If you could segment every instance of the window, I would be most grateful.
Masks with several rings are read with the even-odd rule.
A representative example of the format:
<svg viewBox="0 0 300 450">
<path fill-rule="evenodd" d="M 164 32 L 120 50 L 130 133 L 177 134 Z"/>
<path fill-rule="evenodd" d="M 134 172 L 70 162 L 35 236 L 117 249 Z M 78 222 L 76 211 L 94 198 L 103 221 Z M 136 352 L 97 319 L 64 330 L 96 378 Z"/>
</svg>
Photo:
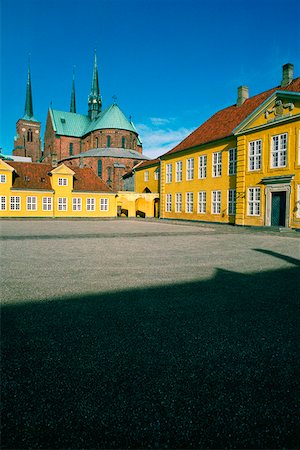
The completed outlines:
<svg viewBox="0 0 300 450">
<path fill-rule="evenodd" d="M 0 210 L 6 210 L 6 198 L 5 196 L 1 196 L 0 199 Z"/>
<path fill-rule="evenodd" d="M 260 188 L 249 188 L 248 191 L 248 215 L 255 216 L 259 216 L 260 214 Z"/>
<path fill-rule="evenodd" d="M 175 196 L 175 212 L 180 213 L 178 212 L 182 212 L 182 194 L 180 193 L 176 193 Z"/>
<path fill-rule="evenodd" d="M 198 192 L 198 213 L 202 214 L 205 213 L 206 213 L 206 193 L 205 191 L 202 191 Z"/>
<path fill-rule="evenodd" d="M 73 154 L 73 143 L 70 143 L 69 146 L 69 155 L 72 156 Z"/>
<path fill-rule="evenodd" d="M 80 198 L 73 198 L 72 201 L 72 210 L 75 211 L 81 211 L 82 209 L 82 199 Z"/>
<path fill-rule="evenodd" d="M 154 179 L 157 180 L 159 179 L 159 168 L 157 168 L 154 173 Z"/>
<path fill-rule="evenodd" d="M 176 164 L 176 182 L 181 182 L 182 180 L 182 161 L 177 161 Z"/>
<path fill-rule="evenodd" d="M 61 211 L 67 211 L 67 198 L 58 198 L 58 210 Z"/>
<path fill-rule="evenodd" d="M 45 211 L 51 211 L 52 209 L 52 198 L 50 197 L 43 197 L 42 200 L 42 210 Z"/>
<path fill-rule="evenodd" d="M 222 175 L 222 153 L 220 152 L 215 152 L 217 153 L 213 153 L 213 174 L 212 172 L 213 177 L 218 177 Z"/>
<path fill-rule="evenodd" d="M 287 133 L 283 133 L 285 134 L 277 135 L 272 137 L 271 150 L 271 166 L 272 168 L 281 167 L 285 167 L 287 163 Z"/>
<path fill-rule="evenodd" d="M 228 192 L 228 214 L 231 215 L 235 215 L 236 211 L 236 189 L 229 189 Z"/>
<path fill-rule="evenodd" d="M 10 198 L 10 210 L 20 210 L 21 208 L 21 198 L 18 196 L 13 196 L 11 197 Z"/>
<path fill-rule="evenodd" d="M 106 198 L 101 198 L 100 201 L 100 210 L 103 211 L 108 211 L 109 207 L 108 199 Z"/>
<path fill-rule="evenodd" d="M 145 171 L 144 174 L 144 181 L 149 181 L 149 171 Z"/>
<path fill-rule="evenodd" d="M 95 145 L 97 149 L 99 146 L 99 139 L 97 136 L 95 139 Z"/>
<path fill-rule="evenodd" d="M 0 177 L 0 183 L 6 183 L 6 175 L 5 174 L 1 174 Z"/>
<path fill-rule="evenodd" d="M 111 145 L 111 138 L 108 134 L 107 139 L 107 147 L 110 147 Z"/>
<path fill-rule="evenodd" d="M 86 210 L 89 211 L 94 211 L 95 209 L 95 198 L 87 198 L 86 201 Z"/>
<path fill-rule="evenodd" d="M 236 148 L 233 148 L 229 149 L 229 159 L 228 174 L 231 175 L 235 175 L 236 173 L 237 154 L 237 150 Z"/>
<path fill-rule="evenodd" d="M 186 212 L 188 213 L 192 213 L 193 211 L 193 197 L 194 197 L 192 192 L 187 192 L 186 195 Z"/>
<path fill-rule="evenodd" d="M 297 187 L 297 195 L 296 212 L 296 217 L 299 218 L 300 216 L 300 184 L 298 184 Z"/>
<path fill-rule="evenodd" d="M 61 186 L 67 186 L 68 184 L 68 179 L 66 178 L 58 178 L 58 185 Z"/>
<path fill-rule="evenodd" d="M 102 178 L 102 160 L 98 160 L 98 162 L 97 173 L 100 178 Z"/>
<path fill-rule="evenodd" d="M 201 179 L 206 178 L 207 174 L 207 155 L 203 155 L 199 157 L 199 172 L 198 176 L 200 180 Z"/>
<path fill-rule="evenodd" d="M 261 168 L 262 148 L 262 140 L 257 140 L 249 142 L 249 152 L 248 165 L 249 171 L 260 170 Z"/>
<path fill-rule="evenodd" d="M 107 182 L 109 182 L 110 184 L 111 180 L 111 167 L 108 167 L 107 170 Z"/>
<path fill-rule="evenodd" d="M 190 158 L 188 159 L 187 160 L 186 177 L 187 180 L 193 180 L 194 176 L 194 158 Z"/>
<path fill-rule="evenodd" d="M 166 167 L 166 183 L 171 183 L 172 181 L 172 164 L 167 164 Z"/>
<path fill-rule="evenodd" d="M 220 214 L 221 212 L 221 191 L 212 191 L 212 214 Z"/>
<path fill-rule="evenodd" d="M 26 199 L 26 205 L 27 211 L 33 211 L 37 210 L 37 197 L 35 196 L 27 196 Z"/>
<path fill-rule="evenodd" d="M 124 136 L 122 138 L 122 148 L 126 148 L 125 147 L 126 140 Z"/>
<path fill-rule="evenodd" d="M 166 194 L 166 212 L 171 212 L 172 206 L 172 194 Z"/>
<path fill-rule="evenodd" d="M 32 142 L 33 140 L 33 134 L 31 129 L 30 128 L 27 132 L 27 142 Z"/>
</svg>

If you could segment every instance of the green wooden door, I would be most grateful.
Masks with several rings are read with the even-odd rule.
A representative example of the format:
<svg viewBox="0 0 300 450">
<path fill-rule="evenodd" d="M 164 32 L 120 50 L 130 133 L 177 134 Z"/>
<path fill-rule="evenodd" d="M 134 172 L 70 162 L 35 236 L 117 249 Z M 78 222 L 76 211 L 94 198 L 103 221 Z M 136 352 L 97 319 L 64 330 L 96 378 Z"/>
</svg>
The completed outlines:
<svg viewBox="0 0 300 450">
<path fill-rule="evenodd" d="M 272 202 L 271 221 L 271 225 L 274 226 L 285 226 L 286 204 L 286 192 L 273 192 L 272 195 Z"/>
</svg>

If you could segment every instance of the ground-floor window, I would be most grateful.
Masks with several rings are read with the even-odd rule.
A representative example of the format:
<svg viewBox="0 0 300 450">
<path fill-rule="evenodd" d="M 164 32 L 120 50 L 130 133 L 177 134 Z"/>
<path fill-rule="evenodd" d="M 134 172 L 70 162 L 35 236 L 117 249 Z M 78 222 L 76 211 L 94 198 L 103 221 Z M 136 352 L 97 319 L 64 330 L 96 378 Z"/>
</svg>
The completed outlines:
<svg viewBox="0 0 300 450">
<path fill-rule="evenodd" d="M 100 201 L 100 210 L 103 211 L 108 211 L 109 207 L 109 203 L 107 198 L 101 198 Z"/>
<path fill-rule="evenodd" d="M 33 211 L 37 210 L 37 197 L 35 196 L 27 196 L 26 199 L 26 207 L 28 211 Z"/>
<path fill-rule="evenodd" d="M 221 212 L 221 191 L 212 191 L 212 214 L 220 214 Z"/>
<path fill-rule="evenodd" d="M 43 211 L 51 211 L 52 209 L 52 197 L 43 197 L 42 200 L 42 207 Z"/>
<path fill-rule="evenodd" d="M 175 196 L 175 212 L 180 213 L 178 212 L 182 212 L 182 193 L 176 193 Z"/>
<path fill-rule="evenodd" d="M 58 210 L 61 211 L 67 211 L 67 198 L 58 198 Z"/>
<path fill-rule="evenodd" d="M 0 199 L 0 210 L 6 210 L 6 196 L 1 196 Z"/>
<path fill-rule="evenodd" d="M 228 192 L 228 214 L 231 215 L 235 215 L 236 211 L 236 189 L 229 189 Z"/>
<path fill-rule="evenodd" d="M 21 210 L 21 198 L 18 196 L 11 196 L 10 199 L 10 210 Z"/>
<path fill-rule="evenodd" d="M 81 211 L 82 209 L 82 199 L 80 198 L 73 198 L 72 201 L 72 207 L 73 211 Z"/>
<path fill-rule="evenodd" d="M 188 213 L 192 213 L 193 211 L 193 192 L 187 192 L 186 195 L 186 212 Z"/>
<path fill-rule="evenodd" d="M 94 211 L 95 209 L 95 198 L 87 198 L 86 201 L 86 210 L 89 211 Z"/>
<path fill-rule="evenodd" d="M 166 194 L 166 212 L 171 212 L 172 206 L 172 194 Z"/>
<path fill-rule="evenodd" d="M 201 191 L 199 192 L 198 193 L 198 213 L 202 213 L 200 214 L 206 213 L 206 191 Z"/>
<path fill-rule="evenodd" d="M 260 188 L 256 187 L 252 188 L 248 188 L 248 215 L 255 216 L 259 216 L 260 214 L 260 206 L 261 192 Z"/>
</svg>

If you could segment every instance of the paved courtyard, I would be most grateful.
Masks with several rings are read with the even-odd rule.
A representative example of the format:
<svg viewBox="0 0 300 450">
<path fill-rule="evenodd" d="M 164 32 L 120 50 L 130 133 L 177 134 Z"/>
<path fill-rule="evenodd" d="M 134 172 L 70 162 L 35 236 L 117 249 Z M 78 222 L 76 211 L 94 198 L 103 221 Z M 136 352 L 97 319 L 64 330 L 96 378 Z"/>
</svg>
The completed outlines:
<svg viewBox="0 0 300 450">
<path fill-rule="evenodd" d="M 299 368 L 298 352 L 299 326 L 300 233 L 256 230 L 219 225 L 119 219 L 115 220 L 0 220 L 1 239 L 2 355 L 2 448 L 270 448 L 298 448 Z"/>
</svg>

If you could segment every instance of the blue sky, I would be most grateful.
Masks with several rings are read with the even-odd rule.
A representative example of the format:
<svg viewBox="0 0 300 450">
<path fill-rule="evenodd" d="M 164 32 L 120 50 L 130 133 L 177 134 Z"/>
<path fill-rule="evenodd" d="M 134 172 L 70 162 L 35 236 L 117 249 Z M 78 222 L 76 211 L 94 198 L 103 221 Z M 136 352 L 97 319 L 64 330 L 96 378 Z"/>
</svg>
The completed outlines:
<svg viewBox="0 0 300 450">
<path fill-rule="evenodd" d="M 112 96 L 116 95 L 118 104 L 127 117 L 131 115 L 143 141 L 144 154 L 153 158 L 172 148 L 192 131 L 217 111 L 236 102 L 238 85 L 248 85 L 251 96 L 280 84 L 283 64 L 290 62 L 295 66 L 295 77 L 300 75 L 300 2 L 296 0 L 206 0 L 25 0 L 0 0 L 1 8 L 1 95 L 0 146 L 7 155 L 12 152 L 16 121 L 24 114 L 28 56 L 30 52 L 34 115 L 42 124 L 42 135 L 44 134 L 47 111 L 51 102 L 54 109 L 69 110 L 73 65 L 75 70 L 77 112 L 87 114 L 87 97 L 90 91 L 94 51 L 97 51 L 100 87 L 104 108 L 113 102 Z"/>
</svg>

